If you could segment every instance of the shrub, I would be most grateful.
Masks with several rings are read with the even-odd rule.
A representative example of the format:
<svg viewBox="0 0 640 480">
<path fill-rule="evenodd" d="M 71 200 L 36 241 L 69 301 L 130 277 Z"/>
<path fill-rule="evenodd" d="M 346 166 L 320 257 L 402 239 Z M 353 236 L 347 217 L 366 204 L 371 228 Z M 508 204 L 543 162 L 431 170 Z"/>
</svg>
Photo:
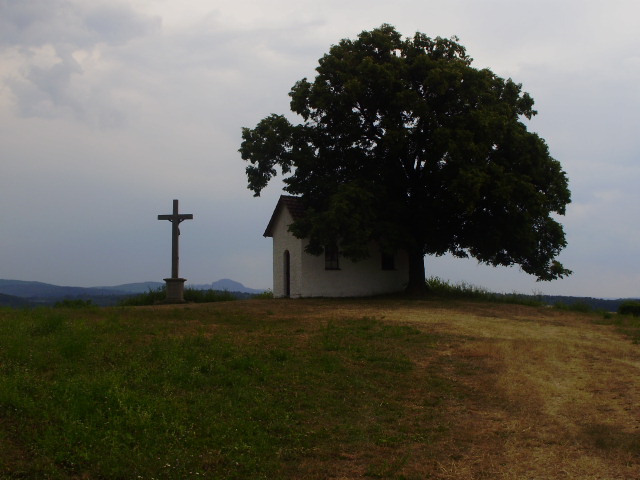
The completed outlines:
<svg viewBox="0 0 640 480">
<path fill-rule="evenodd" d="M 184 298 L 185 302 L 199 303 L 203 303 L 235 300 L 236 298 L 233 294 L 227 291 L 207 290 L 200 290 L 187 287 L 184 291 Z M 132 296 L 125 299 L 120 302 L 120 306 L 135 306 L 152 305 L 162 303 L 166 297 L 166 287 L 161 287 L 152 291 L 151 288 L 148 292 Z"/>
<path fill-rule="evenodd" d="M 488 299 L 492 294 L 483 288 L 463 282 L 455 285 L 450 284 L 448 281 L 433 276 L 425 280 L 429 292 L 436 295 L 448 297 L 472 298 L 483 299 Z"/>
<path fill-rule="evenodd" d="M 588 304 L 582 301 L 578 301 L 568 304 L 562 302 L 558 302 L 554 304 L 554 308 L 560 310 L 577 312 L 582 313 L 586 313 L 593 312 L 593 308 Z"/>
<path fill-rule="evenodd" d="M 84 300 L 80 299 L 65 299 L 60 301 L 59 301 L 54 304 L 54 308 L 90 308 L 96 306 L 91 299 Z"/>
<path fill-rule="evenodd" d="M 160 302 L 166 298 L 166 287 L 160 287 L 156 289 L 150 289 L 146 292 L 128 297 L 119 302 L 119 305 L 124 306 L 135 306 L 152 305 Z"/>
<path fill-rule="evenodd" d="M 225 291 L 219 291 L 210 289 L 208 290 L 201 290 L 189 288 L 186 288 L 184 292 L 184 298 L 186 302 L 203 303 L 235 300 L 236 298 L 231 292 Z"/>
<path fill-rule="evenodd" d="M 640 301 L 625 301 L 619 306 L 618 311 L 619 314 L 627 315 L 640 316 Z"/>
<path fill-rule="evenodd" d="M 438 277 L 433 276 L 425 280 L 429 293 L 441 297 L 484 301 L 535 306 L 541 306 L 540 295 L 528 296 L 516 293 L 509 294 L 495 293 L 488 291 L 487 289 L 463 282 L 453 285 L 447 281 L 443 280 Z"/>
<path fill-rule="evenodd" d="M 261 293 L 253 295 L 252 298 L 255 299 L 272 299 L 274 298 L 273 293 L 270 289 L 267 290 Z"/>
</svg>

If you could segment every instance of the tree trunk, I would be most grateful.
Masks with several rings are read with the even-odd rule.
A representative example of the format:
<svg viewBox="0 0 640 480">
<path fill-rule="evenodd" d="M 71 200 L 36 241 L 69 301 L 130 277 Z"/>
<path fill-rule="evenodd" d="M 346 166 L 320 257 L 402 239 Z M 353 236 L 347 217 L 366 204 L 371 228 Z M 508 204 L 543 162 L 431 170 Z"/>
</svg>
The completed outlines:
<svg viewBox="0 0 640 480">
<path fill-rule="evenodd" d="M 424 256 L 417 248 L 415 251 L 409 251 L 409 282 L 407 286 L 406 292 L 411 295 L 420 296 L 425 295 L 427 291 L 425 275 Z"/>
</svg>

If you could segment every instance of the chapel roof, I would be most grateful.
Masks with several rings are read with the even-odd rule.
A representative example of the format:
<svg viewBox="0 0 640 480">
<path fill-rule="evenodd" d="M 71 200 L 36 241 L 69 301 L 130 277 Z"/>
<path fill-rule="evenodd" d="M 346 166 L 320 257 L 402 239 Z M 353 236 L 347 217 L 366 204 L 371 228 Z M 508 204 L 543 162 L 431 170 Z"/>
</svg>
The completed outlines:
<svg viewBox="0 0 640 480">
<path fill-rule="evenodd" d="M 265 237 L 273 237 L 273 231 L 278 216 L 283 208 L 287 208 L 294 221 L 303 217 L 305 209 L 301 198 L 287 195 L 281 195 L 266 229 L 263 235 Z"/>
</svg>

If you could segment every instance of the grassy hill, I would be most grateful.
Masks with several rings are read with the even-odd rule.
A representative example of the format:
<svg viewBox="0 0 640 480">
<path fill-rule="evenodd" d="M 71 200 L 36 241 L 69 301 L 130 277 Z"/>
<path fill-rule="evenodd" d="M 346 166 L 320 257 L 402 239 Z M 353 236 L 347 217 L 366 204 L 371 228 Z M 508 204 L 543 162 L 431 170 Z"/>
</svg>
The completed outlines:
<svg viewBox="0 0 640 480">
<path fill-rule="evenodd" d="M 638 330 L 637 319 L 562 311 L 550 308 L 463 301 L 374 299 L 365 300 L 258 300 L 175 306 L 26 310 L 0 309 L 0 478 L 168 478 L 281 479 L 371 478 L 400 479 L 640 478 L 640 347 L 632 341 Z"/>
</svg>

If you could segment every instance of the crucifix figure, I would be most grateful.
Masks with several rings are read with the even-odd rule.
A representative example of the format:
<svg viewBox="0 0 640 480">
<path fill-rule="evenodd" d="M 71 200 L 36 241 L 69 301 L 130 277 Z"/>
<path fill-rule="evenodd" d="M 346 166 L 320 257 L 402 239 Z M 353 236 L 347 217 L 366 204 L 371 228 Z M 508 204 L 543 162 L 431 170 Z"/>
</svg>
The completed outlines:
<svg viewBox="0 0 640 480">
<path fill-rule="evenodd" d="M 172 224 L 172 263 L 171 278 L 164 279 L 167 285 L 167 302 L 183 302 L 183 290 L 185 279 L 179 277 L 179 237 L 180 233 L 179 228 L 179 224 L 183 221 L 193 219 L 193 214 L 179 214 L 178 205 L 178 199 L 173 199 L 173 213 L 169 215 L 158 215 L 158 220 L 169 220 Z"/>
</svg>

